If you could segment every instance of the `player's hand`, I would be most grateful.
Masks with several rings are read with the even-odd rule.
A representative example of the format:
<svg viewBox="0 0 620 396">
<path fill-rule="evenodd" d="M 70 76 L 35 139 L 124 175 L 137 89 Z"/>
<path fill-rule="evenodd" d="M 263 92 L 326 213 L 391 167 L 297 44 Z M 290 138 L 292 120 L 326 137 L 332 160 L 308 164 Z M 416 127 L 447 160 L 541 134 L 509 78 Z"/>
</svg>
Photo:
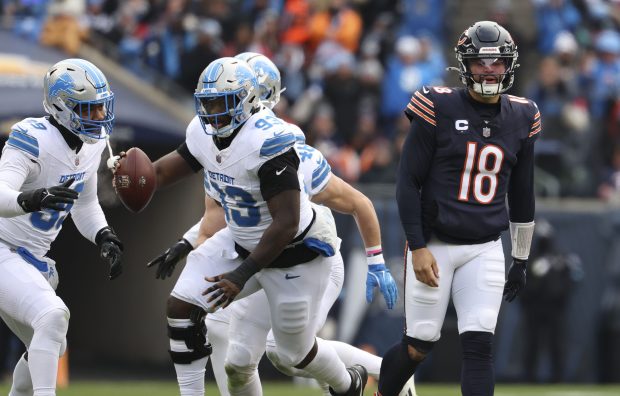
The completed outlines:
<svg viewBox="0 0 620 396">
<path fill-rule="evenodd" d="M 428 248 L 420 248 L 412 251 L 413 268 L 417 280 L 431 287 L 439 287 L 439 271 L 437 263 L 434 257 Z"/>
<path fill-rule="evenodd" d="M 185 258 L 193 249 L 193 246 L 185 239 L 181 239 L 157 257 L 149 262 L 148 261 L 147 267 L 151 267 L 157 265 L 156 279 L 164 279 L 171 276 L 178 262 Z"/>
<path fill-rule="evenodd" d="M 120 159 L 121 159 L 127 155 L 125 151 L 121 151 L 119 154 L 112 157 L 108 158 L 106 166 L 114 173 L 119 169 L 120 165 Z"/>
<path fill-rule="evenodd" d="M 228 306 L 240 292 L 244 285 L 239 285 L 230 278 L 235 278 L 234 271 L 211 277 L 205 277 L 206 281 L 215 283 L 214 285 L 206 289 L 201 295 L 206 295 L 213 293 L 207 300 L 208 303 L 214 302 L 212 306 L 214 310 L 219 307 L 224 308 Z"/>
<path fill-rule="evenodd" d="M 123 245 L 112 229 L 109 227 L 104 227 L 98 232 L 95 240 L 97 245 L 100 247 L 100 255 L 108 264 L 110 268 L 109 275 L 110 280 L 117 278 L 122 272 L 122 260 Z"/>
<path fill-rule="evenodd" d="M 512 302 L 525 287 L 526 283 L 527 271 L 527 260 L 521 260 L 513 258 L 513 260 L 509 269 L 507 279 L 505 285 L 503 294 L 505 301 Z"/>
<path fill-rule="evenodd" d="M 398 289 L 389 269 L 383 264 L 373 264 L 368 266 L 368 270 L 366 282 L 366 299 L 369 304 L 373 301 L 374 288 L 378 286 L 386 302 L 388 309 L 392 309 L 393 308 L 398 296 Z"/>
<path fill-rule="evenodd" d="M 59 185 L 48 188 L 42 188 L 23 192 L 18 195 L 17 200 L 19 204 L 26 213 L 37 212 L 43 209 L 50 209 L 60 211 L 64 210 L 67 204 L 73 204 L 74 200 L 78 198 L 78 192 L 68 187 L 74 182 L 75 178 L 71 178 Z"/>
</svg>

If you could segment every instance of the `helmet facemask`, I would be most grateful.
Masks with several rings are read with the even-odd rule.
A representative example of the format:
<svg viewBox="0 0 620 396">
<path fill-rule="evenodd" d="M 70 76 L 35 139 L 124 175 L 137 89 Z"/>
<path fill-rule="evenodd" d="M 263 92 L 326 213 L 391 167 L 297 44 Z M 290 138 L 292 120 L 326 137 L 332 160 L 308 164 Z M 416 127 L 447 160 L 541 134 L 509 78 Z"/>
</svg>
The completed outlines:
<svg viewBox="0 0 620 396">
<path fill-rule="evenodd" d="M 258 85 L 252 69 L 243 61 L 232 58 L 222 58 L 211 63 L 203 72 L 199 81 L 195 96 L 196 113 L 206 134 L 223 137 L 229 136 L 249 118 L 258 101 L 256 93 Z"/>
<path fill-rule="evenodd" d="M 460 65 L 462 65 L 461 78 L 464 84 L 465 84 L 474 91 L 482 96 L 494 96 L 502 93 L 509 89 L 513 84 L 514 80 L 514 69 L 511 73 L 509 64 L 514 63 L 510 58 L 504 57 L 479 57 L 464 58 Z M 482 67 L 490 67 L 497 62 L 502 62 L 506 70 L 502 73 L 473 73 L 471 70 L 471 64 L 478 61 Z M 491 77 L 496 80 L 493 82 L 487 82 L 487 77 Z"/>
</svg>

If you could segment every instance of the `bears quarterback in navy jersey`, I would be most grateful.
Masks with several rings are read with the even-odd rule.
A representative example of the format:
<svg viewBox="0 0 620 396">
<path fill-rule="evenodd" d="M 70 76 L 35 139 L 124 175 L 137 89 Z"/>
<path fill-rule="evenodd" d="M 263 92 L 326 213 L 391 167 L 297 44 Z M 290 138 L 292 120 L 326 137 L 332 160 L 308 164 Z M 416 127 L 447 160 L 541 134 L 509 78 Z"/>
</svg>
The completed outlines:
<svg viewBox="0 0 620 396">
<path fill-rule="evenodd" d="M 480 21 L 467 28 L 458 40 L 455 50 L 459 68 L 449 68 L 458 72 L 464 88 L 422 87 L 412 95 L 404 111 L 412 124 L 404 145 L 398 171 L 396 195 L 401 221 L 407 240 L 405 280 L 405 303 L 406 327 L 403 339 L 386 353 L 381 367 L 378 396 L 396 396 L 402 386 L 431 351 L 435 342 L 439 340 L 447 308 L 451 298 L 456 310 L 462 351 L 461 391 L 464 396 L 489 396 L 494 394 L 494 378 L 492 348 L 493 336 L 503 295 L 507 301 L 512 301 L 525 286 L 527 263 L 534 226 L 534 144 L 541 131 L 541 116 L 534 101 L 504 93 L 513 85 L 518 56 L 517 47 L 508 31 L 494 21 Z M 505 262 L 500 233 L 510 227 L 512 246 L 512 262 L 506 279 Z"/>
</svg>

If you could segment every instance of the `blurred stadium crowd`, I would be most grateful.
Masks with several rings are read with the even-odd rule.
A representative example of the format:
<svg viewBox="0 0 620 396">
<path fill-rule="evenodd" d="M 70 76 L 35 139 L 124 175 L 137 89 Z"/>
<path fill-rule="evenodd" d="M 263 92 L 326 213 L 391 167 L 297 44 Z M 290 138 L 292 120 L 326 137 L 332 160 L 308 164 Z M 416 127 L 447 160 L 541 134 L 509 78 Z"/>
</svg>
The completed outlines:
<svg viewBox="0 0 620 396">
<path fill-rule="evenodd" d="M 445 72 L 445 66 L 452 63 L 453 40 L 465 26 L 456 26 L 455 10 L 458 2 L 453 0 L 137 0 L 41 0 L 5 1 L 2 7 L 4 21 L 18 34 L 61 48 L 74 55 L 83 41 L 113 55 L 126 68 L 145 78 L 144 66 L 161 73 L 150 81 L 156 85 L 161 78 L 174 80 L 191 95 L 201 70 L 213 59 L 246 51 L 260 52 L 271 58 L 281 70 L 286 90 L 277 111 L 279 115 L 303 126 L 310 142 L 325 154 L 336 173 L 349 182 L 393 182 L 401 144 L 409 128 L 401 113 L 411 94 L 420 85 L 452 85 L 460 83 Z M 521 54 L 522 70 L 518 71 L 512 94 L 529 97 L 538 103 L 544 118 L 544 134 L 538 146 L 539 195 L 595 197 L 620 203 L 620 0 L 529 0 L 528 8 L 535 32 L 526 32 L 512 15 L 527 2 L 502 0 L 489 3 L 477 17 L 497 20 L 512 32 Z"/>
</svg>

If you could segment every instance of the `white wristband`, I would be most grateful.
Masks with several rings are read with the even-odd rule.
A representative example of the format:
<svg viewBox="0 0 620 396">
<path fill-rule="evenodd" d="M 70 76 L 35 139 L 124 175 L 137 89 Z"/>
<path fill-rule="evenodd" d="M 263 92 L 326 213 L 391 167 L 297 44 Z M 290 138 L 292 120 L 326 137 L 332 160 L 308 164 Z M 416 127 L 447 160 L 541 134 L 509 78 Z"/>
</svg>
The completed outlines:
<svg viewBox="0 0 620 396">
<path fill-rule="evenodd" d="M 199 221 L 199 222 L 190 228 L 183 236 L 183 238 L 189 242 L 192 246 L 194 248 L 196 248 L 196 244 L 198 239 L 201 221 Z"/>
<path fill-rule="evenodd" d="M 385 261 L 382 254 L 378 254 L 378 255 L 367 257 L 367 263 L 368 265 L 385 264 Z"/>
<path fill-rule="evenodd" d="M 529 256 L 535 223 L 534 221 L 527 223 L 516 223 L 510 222 L 510 229 L 512 249 L 511 254 L 514 259 L 527 260 Z"/>
</svg>

